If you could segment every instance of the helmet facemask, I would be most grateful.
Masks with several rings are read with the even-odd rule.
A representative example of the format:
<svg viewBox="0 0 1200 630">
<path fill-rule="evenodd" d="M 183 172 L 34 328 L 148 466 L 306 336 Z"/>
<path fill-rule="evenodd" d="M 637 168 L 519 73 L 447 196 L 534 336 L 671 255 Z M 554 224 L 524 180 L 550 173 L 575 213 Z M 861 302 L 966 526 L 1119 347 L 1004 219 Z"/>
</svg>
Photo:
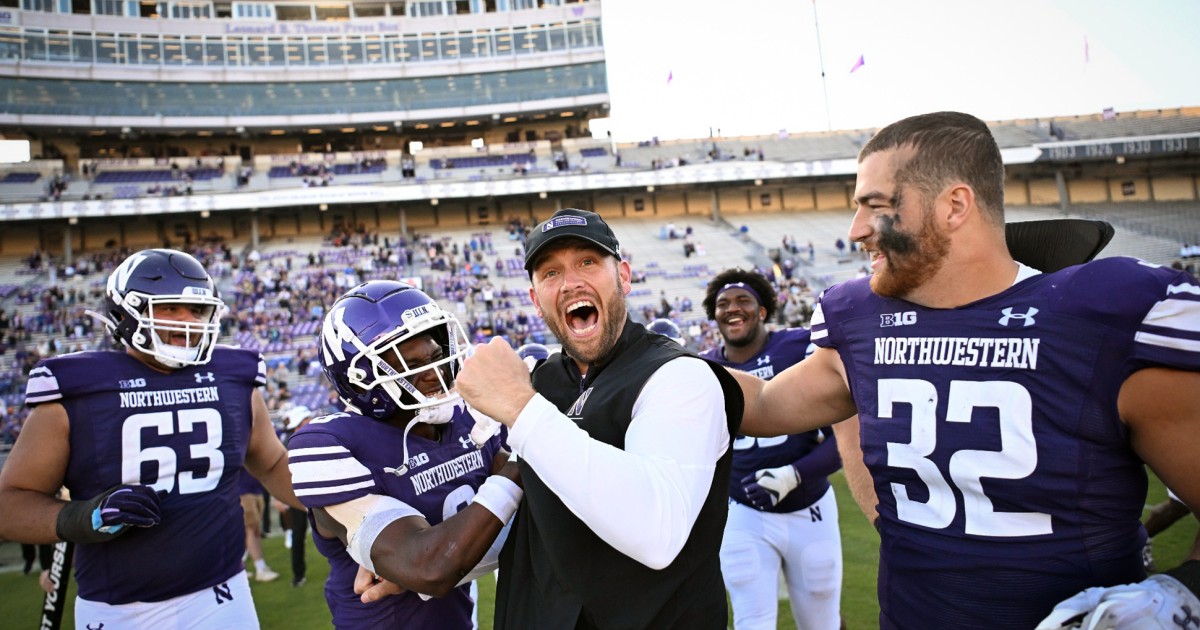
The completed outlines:
<svg viewBox="0 0 1200 630">
<path fill-rule="evenodd" d="M 379 336 L 378 340 L 362 348 L 350 361 L 346 374 L 351 384 L 365 391 L 378 387 L 403 410 L 422 410 L 459 401 L 460 397 L 454 389 L 454 380 L 466 357 L 470 347 L 465 333 L 458 321 L 451 315 L 438 309 L 404 319 L 403 325 Z M 426 364 L 410 366 L 401 353 L 400 346 L 408 341 L 426 335 L 430 336 L 442 350 L 443 357 Z M 422 392 L 415 383 L 430 373 L 434 374 L 438 384 L 437 389 L 427 394 Z M 448 422 L 453 414 L 422 413 L 417 415 L 422 422 L 435 423 Z M 384 359 L 389 356 L 394 357 L 399 369 L 395 368 Z"/>
<path fill-rule="evenodd" d="M 183 295 L 147 295 L 136 292 L 129 292 L 123 297 L 112 295 L 115 306 L 125 311 L 124 322 L 136 324 L 129 333 L 129 341 L 135 349 L 153 357 L 166 368 L 176 369 L 187 366 L 207 364 L 210 360 L 220 333 L 220 318 L 225 307 L 223 302 L 214 296 L 202 294 L 197 288 L 194 293 Z M 166 305 L 200 308 L 195 321 L 183 321 L 156 316 L 156 312 Z M 170 340 L 177 335 L 184 335 L 184 345 L 173 345 Z"/>
<path fill-rule="evenodd" d="M 147 249 L 129 256 L 108 276 L 105 292 L 104 313 L 85 312 L 101 321 L 120 343 L 151 358 L 154 362 L 168 369 L 205 364 L 211 359 L 220 331 L 219 320 L 226 312 L 212 279 L 195 258 L 183 252 L 164 249 Z M 168 305 L 188 311 L 183 317 L 163 312 Z"/>
</svg>

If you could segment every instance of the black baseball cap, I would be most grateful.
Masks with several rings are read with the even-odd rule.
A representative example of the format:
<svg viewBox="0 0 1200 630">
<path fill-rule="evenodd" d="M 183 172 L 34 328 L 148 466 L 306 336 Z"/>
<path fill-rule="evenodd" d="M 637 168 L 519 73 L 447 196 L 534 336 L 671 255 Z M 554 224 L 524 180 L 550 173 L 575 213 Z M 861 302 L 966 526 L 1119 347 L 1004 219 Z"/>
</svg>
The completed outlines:
<svg viewBox="0 0 1200 630">
<path fill-rule="evenodd" d="M 532 269 L 538 253 L 554 240 L 567 237 L 574 237 L 588 241 L 615 257 L 620 258 L 620 245 L 615 235 L 611 229 L 598 214 L 584 210 L 569 208 L 558 211 L 533 229 L 525 240 L 525 268 L 532 277 Z"/>
</svg>

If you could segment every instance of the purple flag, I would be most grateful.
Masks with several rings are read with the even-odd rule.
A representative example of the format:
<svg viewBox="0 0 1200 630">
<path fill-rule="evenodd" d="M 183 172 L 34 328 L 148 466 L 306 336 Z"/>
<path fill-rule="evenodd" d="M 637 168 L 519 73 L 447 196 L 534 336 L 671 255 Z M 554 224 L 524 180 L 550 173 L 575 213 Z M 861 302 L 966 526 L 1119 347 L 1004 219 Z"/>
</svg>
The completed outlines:
<svg viewBox="0 0 1200 630">
<path fill-rule="evenodd" d="M 860 55 L 860 56 L 853 66 L 850 71 L 852 73 L 856 71 L 864 65 L 865 65 L 864 55 Z"/>
</svg>

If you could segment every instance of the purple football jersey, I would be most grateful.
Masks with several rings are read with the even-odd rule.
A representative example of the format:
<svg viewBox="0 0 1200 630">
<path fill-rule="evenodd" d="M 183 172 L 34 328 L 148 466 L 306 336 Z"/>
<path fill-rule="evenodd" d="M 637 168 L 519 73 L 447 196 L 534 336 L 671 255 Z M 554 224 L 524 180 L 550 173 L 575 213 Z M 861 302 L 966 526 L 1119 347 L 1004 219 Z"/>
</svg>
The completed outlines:
<svg viewBox="0 0 1200 630">
<path fill-rule="evenodd" d="M 29 373 L 26 404 L 60 403 L 65 407 L 70 423 L 70 456 L 65 483 L 73 499 L 89 499 L 118 484 L 144 484 L 167 493 L 161 501 L 162 523 L 148 528 L 133 528 L 112 541 L 77 546 L 75 571 L 81 598 L 112 604 L 161 601 L 218 585 L 241 571 L 245 542 L 237 484 L 247 448 L 252 422 L 252 390 L 265 383 L 265 365 L 257 352 L 217 347 L 210 362 L 161 374 L 124 352 L 82 352 L 44 360 Z"/>
<path fill-rule="evenodd" d="M 501 435 L 495 436 L 478 450 L 469 437 L 475 420 L 460 408 L 450 423 L 443 425 L 440 439 L 436 441 L 408 434 L 408 469 L 402 472 L 403 428 L 354 414 L 338 413 L 318 418 L 298 430 L 289 441 L 289 466 L 298 498 L 309 508 L 326 507 L 374 494 L 390 496 L 420 511 L 431 525 L 436 525 L 468 505 L 491 472 L 493 460 L 501 446 Z M 365 606 L 352 589 L 358 566 L 338 539 L 322 537 L 313 527 L 314 546 L 329 560 L 331 569 L 324 593 L 337 628 L 471 628 L 472 603 L 466 584 L 444 597 L 424 600 L 411 590 Z"/>
<path fill-rule="evenodd" d="M 737 435 L 733 443 L 733 466 L 730 478 L 729 498 L 753 508 L 741 480 L 759 470 L 797 463 L 803 458 L 808 458 L 797 466 L 803 483 L 776 505 L 763 511 L 782 513 L 792 512 L 808 507 L 821 498 L 829 488 L 828 475 L 840 468 L 836 443 L 831 430 L 825 429 L 791 435 L 763 438 Z M 735 363 L 726 359 L 723 346 L 707 350 L 700 355 L 728 367 L 746 372 L 767 380 L 803 359 L 811 353 L 810 332 L 802 328 L 790 328 L 770 333 L 762 351 L 746 362 Z"/>
<path fill-rule="evenodd" d="M 1146 536 L 1139 521 L 1146 494 L 1146 473 L 1116 412 L 1116 397 L 1126 377 L 1146 365 L 1200 370 L 1200 287 L 1189 275 L 1127 258 L 1110 258 L 1023 280 L 1000 294 L 954 309 L 931 309 L 873 294 L 865 277 L 827 289 L 813 318 L 813 343 L 839 351 L 860 416 L 862 449 L 878 495 L 882 534 L 879 582 L 882 627 L 1033 627 L 1060 601 L 1087 587 L 1133 582 L 1144 577 L 1139 553 Z"/>
</svg>

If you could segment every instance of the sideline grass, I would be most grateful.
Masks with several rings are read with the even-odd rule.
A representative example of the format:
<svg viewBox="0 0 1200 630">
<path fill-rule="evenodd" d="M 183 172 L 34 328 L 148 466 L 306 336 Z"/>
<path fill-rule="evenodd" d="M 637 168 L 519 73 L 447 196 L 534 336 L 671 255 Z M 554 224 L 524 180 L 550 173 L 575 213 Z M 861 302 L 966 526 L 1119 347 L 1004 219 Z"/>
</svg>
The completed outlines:
<svg viewBox="0 0 1200 630">
<path fill-rule="evenodd" d="M 292 588 L 289 557 L 281 536 L 263 540 L 264 553 L 271 567 L 282 574 L 280 579 L 271 583 L 250 583 L 263 630 L 324 630 L 331 627 L 331 618 L 324 601 L 323 586 L 329 566 L 308 542 L 308 583 L 301 588 Z M 878 608 L 875 591 L 878 554 L 878 537 L 854 504 L 841 474 L 832 477 L 838 498 L 845 564 L 842 609 L 847 628 L 853 630 L 877 628 Z M 16 543 L 4 543 L 0 553 L 6 565 L 0 568 L 0 628 L 37 628 L 42 597 L 35 575 L 25 576 L 19 571 L 4 571 L 20 561 Z M 1155 555 L 1160 567 L 1174 566 L 1185 556 L 1197 532 L 1197 520 L 1189 517 L 1155 538 Z M 480 585 L 480 629 L 491 630 L 494 605 L 494 580 L 485 576 Z M 794 629 L 788 602 L 781 599 L 778 629 Z M 1148 504 L 1157 503 L 1167 498 L 1163 486 L 1152 476 Z M 73 612 L 68 608 L 64 627 L 73 628 Z"/>
</svg>

